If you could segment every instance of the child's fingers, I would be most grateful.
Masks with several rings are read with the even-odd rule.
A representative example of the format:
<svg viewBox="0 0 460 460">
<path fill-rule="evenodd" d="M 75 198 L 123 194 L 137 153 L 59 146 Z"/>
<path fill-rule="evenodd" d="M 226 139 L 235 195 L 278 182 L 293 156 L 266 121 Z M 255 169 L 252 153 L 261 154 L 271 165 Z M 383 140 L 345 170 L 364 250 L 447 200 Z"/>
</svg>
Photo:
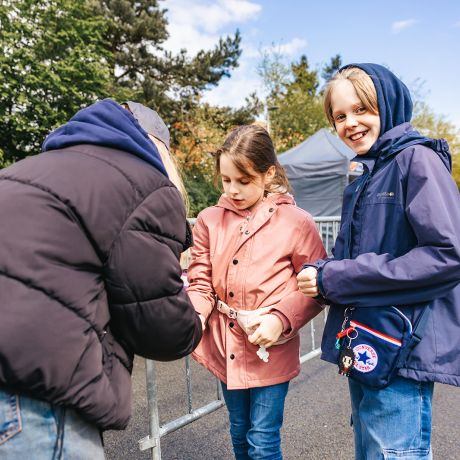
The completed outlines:
<svg viewBox="0 0 460 460">
<path fill-rule="evenodd" d="M 313 297 L 317 296 L 319 292 L 317 286 L 315 285 L 316 286 L 300 285 L 299 283 L 299 290 L 305 295 L 309 297 Z"/>
<path fill-rule="evenodd" d="M 257 345 L 260 343 L 258 342 L 260 339 L 260 334 L 257 329 L 255 332 L 248 336 L 248 338 L 249 342 L 253 344 Z"/>
<path fill-rule="evenodd" d="M 257 316 L 253 318 L 249 320 L 248 319 L 247 326 L 249 329 L 254 328 L 255 330 L 258 326 L 259 327 L 263 320 L 262 316 Z"/>
<path fill-rule="evenodd" d="M 282 331 L 282 324 L 280 319 L 273 315 L 268 314 L 258 318 L 257 321 L 259 323 L 259 327 L 248 338 L 250 342 L 256 345 L 262 345 L 266 347 L 269 347 L 275 343 Z"/>
</svg>

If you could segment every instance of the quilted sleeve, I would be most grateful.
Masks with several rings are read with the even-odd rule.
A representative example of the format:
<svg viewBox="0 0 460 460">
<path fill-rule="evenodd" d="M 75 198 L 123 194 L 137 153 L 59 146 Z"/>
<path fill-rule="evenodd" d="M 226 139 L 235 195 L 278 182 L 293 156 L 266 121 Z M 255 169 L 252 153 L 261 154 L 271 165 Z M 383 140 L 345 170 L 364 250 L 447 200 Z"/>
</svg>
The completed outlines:
<svg viewBox="0 0 460 460">
<path fill-rule="evenodd" d="M 174 360 L 192 352 L 201 339 L 201 323 L 185 290 L 181 278 L 180 255 L 184 248 L 186 237 L 186 223 L 184 207 L 178 191 L 173 187 L 164 185 L 149 195 L 129 216 L 117 239 L 113 243 L 106 266 L 106 283 L 111 314 L 111 328 L 115 336 L 129 351 L 147 358 L 162 361 Z"/>
</svg>

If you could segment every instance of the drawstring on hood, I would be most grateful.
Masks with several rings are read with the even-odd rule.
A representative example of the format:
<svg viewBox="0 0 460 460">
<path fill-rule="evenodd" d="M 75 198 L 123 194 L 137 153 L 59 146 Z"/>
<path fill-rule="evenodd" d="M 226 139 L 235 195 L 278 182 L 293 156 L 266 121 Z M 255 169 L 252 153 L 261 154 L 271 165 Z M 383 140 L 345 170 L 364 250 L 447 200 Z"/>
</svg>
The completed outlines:
<svg viewBox="0 0 460 460">
<path fill-rule="evenodd" d="M 376 89 L 378 106 L 381 125 L 379 137 L 367 154 L 355 157 L 353 161 L 360 161 L 366 163 L 366 159 L 376 159 L 377 167 L 390 158 L 407 148 L 414 145 L 423 145 L 433 150 L 440 158 L 447 169 L 452 171 L 452 163 L 451 156 L 447 142 L 443 139 L 432 139 L 422 135 L 409 124 L 412 116 L 413 105 L 409 90 L 404 83 L 389 70 L 381 65 L 370 63 L 352 64 L 344 66 L 341 70 L 351 67 L 359 68 L 370 76 Z"/>
<path fill-rule="evenodd" d="M 111 148 L 128 152 L 142 159 L 150 164 L 167 177 L 167 173 L 155 144 L 150 140 L 147 133 L 139 124 L 133 115 L 127 110 L 111 99 L 104 99 L 76 113 L 67 123 L 50 133 L 45 140 L 42 147 L 43 152 L 59 149 L 80 144 L 92 144 Z"/>
</svg>

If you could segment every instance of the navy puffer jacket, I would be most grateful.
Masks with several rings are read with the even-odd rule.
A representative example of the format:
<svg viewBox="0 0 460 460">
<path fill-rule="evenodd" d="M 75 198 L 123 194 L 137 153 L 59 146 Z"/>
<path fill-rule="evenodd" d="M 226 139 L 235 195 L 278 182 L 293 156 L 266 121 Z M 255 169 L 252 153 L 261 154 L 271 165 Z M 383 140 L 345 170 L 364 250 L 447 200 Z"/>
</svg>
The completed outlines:
<svg viewBox="0 0 460 460">
<path fill-rule="evenodd" d="M 190 353 L 201 339 L 201 324 L 183 288 L 179 258 L 187 242 L 185 211 L 179 193 L 164 173 L 157 150 L 129 112 L 111 101 L 103 101 L 77 114 L 71 122 L 53 133 L 44 145 L 50 150 L 12 165 L 0 172 L 0 319 L 0 386 L 57 404 L 69 406 L 102 429 L 123 428 L 127 425 L 131 410 L 131 368 L 134 354 L 157 360 L 174 360 Z"/>
</svg>

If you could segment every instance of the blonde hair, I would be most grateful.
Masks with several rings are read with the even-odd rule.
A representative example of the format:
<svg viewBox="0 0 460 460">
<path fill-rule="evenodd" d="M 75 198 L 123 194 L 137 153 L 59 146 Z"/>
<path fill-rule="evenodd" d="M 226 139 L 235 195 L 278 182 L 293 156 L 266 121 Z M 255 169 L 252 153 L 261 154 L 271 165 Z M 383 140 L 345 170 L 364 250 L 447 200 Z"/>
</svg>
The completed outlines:
<svg viewBox="0 0 460 460">
<path fill-rule="evenodd" d="M 284 193 L 291 192 L 292 190 L 283 167 L 279 164 L 272 140 L 268 132 L 260 126 L 253 124 L 251 125 L 245 125 L 235 128 L 228 136 L 224 142 L 223 146 L 215 152 L 215 179 L 217 183 L 220 173 L 220 159 L 222 155 L 227 155 L 233 162 L 236 168 L 244 175 L 253 180 L 257 177 L 249 172 L 252 170 L 259 174 L 265 174 L 271 166 L 275 166 L 275 174 L 272 180 L 266 186 L 265 191 L 269 193 Z"/>
<path fill-rule="evenodd" d="M 334 88 L 340 81 L 348 80 L 353 86 L 359 98 L 368 111 L 376 115 L 379 113 L 378 107 L 377 92 L 370 76 L 363 70 L 357 67 L 346 67 L 335 74 L 327 83 L 324 94 L 324 111 L 331 125 L 335 127 L 335 123 L 332 114 L 331 96 Z"/>
<path fill-rule="evenodd" d="M 149 137 L 156 146 L 162 161 L 167 173 L 170 180 L 176 187 L 179 191 L 183 199 L 187 214 L 188 214 L 189 210 L 189 201 L 188 196 L 180 171 L 179 167 L 175 159 L 168 149 L 164 143 L 153 135 L 149 134 Z"/>
</svg>

